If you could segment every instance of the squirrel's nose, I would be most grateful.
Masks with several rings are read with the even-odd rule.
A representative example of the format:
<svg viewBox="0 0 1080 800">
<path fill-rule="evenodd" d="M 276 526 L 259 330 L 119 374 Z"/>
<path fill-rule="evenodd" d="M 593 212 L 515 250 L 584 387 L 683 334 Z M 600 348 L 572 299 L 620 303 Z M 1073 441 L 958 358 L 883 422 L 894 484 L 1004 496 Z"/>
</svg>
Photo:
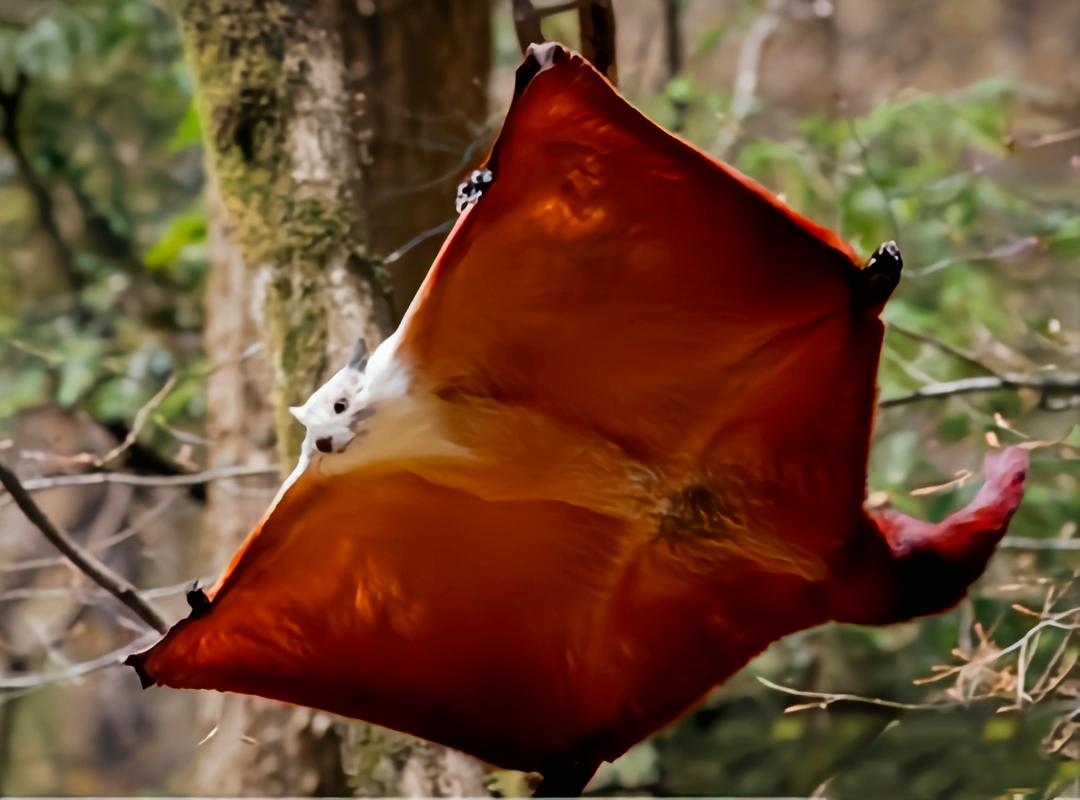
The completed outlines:
<svg viewBox="0 0 1080 800">
<path fill-rule="evenodd" d="M 324 437 L 316 440 L 315 445 L 317 450 L 323 453 L 329 453 L 333 452 L 332 439 L 331 437 Z"/>
</svg>

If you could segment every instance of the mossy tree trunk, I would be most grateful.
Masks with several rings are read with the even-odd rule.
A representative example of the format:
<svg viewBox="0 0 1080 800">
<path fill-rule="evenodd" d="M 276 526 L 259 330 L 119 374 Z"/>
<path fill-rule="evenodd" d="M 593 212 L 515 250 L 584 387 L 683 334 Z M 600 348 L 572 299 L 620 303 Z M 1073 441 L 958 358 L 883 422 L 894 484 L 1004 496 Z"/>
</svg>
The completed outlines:
<svg viewBox="0 0 1080 800">
<path fill-rule="evenodd" d="M 216 215 L 212 222 L 212 270 L 208 286 L 206 345 L 214 366 L 208 391 L 211 462 L 218 465 L 276 457 L 286 471 L 294 462 L 302 431 L 287 413 L 334 370 L 357 335 L 374 345 L 391 330 L 423 274 L 439 236 L 388 259 L 406 243 L 452 218 L 454 186 L 484 149 L 488 70 L 490 66 L 490 9 L 486 0 L 173 0 L 195 81 Z M 347 729 L 322 715 L 236 697 L 208 697 L 204 724 L 219 731 L 201 750 L 196 773 L 197 789 L 218 794 L 297 794 L 354 792 L 364 795 L 483 794 L 483 772 L 475 762 L 442 749 L 363 726 Z M 246 496 L 224 485 L 211 494 L 211 546 L 219 556 L 234 547 L 265 501 L 265 495 Z"/>
</svg>

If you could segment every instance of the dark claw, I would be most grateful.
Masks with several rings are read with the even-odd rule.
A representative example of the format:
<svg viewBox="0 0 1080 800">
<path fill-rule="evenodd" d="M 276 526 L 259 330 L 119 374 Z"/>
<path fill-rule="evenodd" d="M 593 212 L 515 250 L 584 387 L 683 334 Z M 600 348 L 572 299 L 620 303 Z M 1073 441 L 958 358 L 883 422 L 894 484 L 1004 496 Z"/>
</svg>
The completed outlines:
<svg viewBox="0 0 1080 800">
<path fill-rule="evenodd" d="M 880 245 L 862 270 L 857 273 L 856 292 L 856 299 L 859 305 L 877 307 L 884 304 L 898 284 L 903 265 L 902 255 L 896 242 L 890 240 Z"/>
<path fill-rule="evenodd" d="M 475 170 L 470 174 L 469 178 L 458 186 L 455 204 L 455 210 L 460 214 L 479 199 L 493 181 L 493 173 L 488 169 Z"/>
<path fill-rule="evenodd" d="M 190 616 L 194 618 L 198 618 L 210 610 L 212 604 L 202 588 L 196 587 L 186 593 L 187 602 L 191 610 Z"/>
<path fill-rule="evenodd" d="M 143 654 L 132 654 L 125 659 L 123 663 L 128 666 L 130 666 L 135 670 L 140 681 L 141 687 L 144 690 L 154 685 L 155 682 L 146 671 L 143 665 Z"/>
</svg>

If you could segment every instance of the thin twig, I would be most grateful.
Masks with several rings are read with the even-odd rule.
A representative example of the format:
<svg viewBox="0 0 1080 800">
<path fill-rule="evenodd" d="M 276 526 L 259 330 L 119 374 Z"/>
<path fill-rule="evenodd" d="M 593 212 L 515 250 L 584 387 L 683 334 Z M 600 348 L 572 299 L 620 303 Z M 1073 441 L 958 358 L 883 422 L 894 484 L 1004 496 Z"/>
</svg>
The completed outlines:
<svg viewBox="0 0 1080 800">
<path fill-rule="evenodd" d="M 28 691 L 38 689 L 51 684 L 68 681 L 109 666 L 121 664 L 124 658 L 132 653 L 142 649 L 156 638 L 156 634 L 147 634 L 121 647 L 90 660 L 72 664 L 62 669 L 41 674 L 19 675 L 0 675 L 0 690 L 13 690 Z"/>
<path fill-rule="evenodd" d="M 752 24 L 745 37 L 738 55 L 736 74 L 727 123 L 720 130 L 710 149 L 713 153 L 723 156 L 732 148 L 740 135 L 742 124 L 754 109 L 764 51 L 767 43 L 784 21 L 785 0 L 768 0 L 765 10 Z"/>
<path fill-rule="evenodd" d="M 937 709 L 958 705 L 955 701 L 939 703 L 907 703 L 866 696 L 842 693 L 833 693 L 799 690 L 775 683 L 761 676 L 755 676 L 758 681 L 771 689 L 794 696 L 815 699 L 814 703 L 789 707 L 786 712 L 817 708 L 823 709 L 836 702 L 846 701 L 855 702 L 903 710 L 914 710 Z"/>
<path fill-rule="evenodd" d="M 915 680 L 915 685 L 924 685 L 938 681 L 969 669 L 974 666 L 986 666 L 1013 652 L 1022 648 L 1029 639 L 1047 628 L 1053 628 L 1066 631 L 1080 630 L 1080 623 L 1066 623 L 1061 620 L 1080 614 L 1080 607 L 1074 607 L 1045 618 L 1026 632 L 1023 637 L 1008 646 L 986 656 L 969 661 L 962 665 L 951 667 L 941 670 L 931 677 Z"/>
<path fill-rule="evenodd" d="M 1050 133 L 1035 136 L 1023 142 L 1011 142 L 1009 148 L 1010 152 L 1019 152 L 1032 150 L 1051 145 L 1058 144 L 1075 139 L 1080 138 L 1080 128 L 1072 128 L 1060 132 Z"/>
<path fill-rule="evenodd" d="M 684 131 L 690 104 L 689 99 L 679 92 L 667 92 L 669 88 L 682 72 L 685 54 L 684 38 L 682 28 L 682 0 L 663 0 L 663 14 L 666 72 L 660 79 L 659 91 L 667 93 L 674 113 L 671 128 L 672 132 L 680 133 Z"/>
<path fill-rule="evenodd" d="M 684 56 L 684 44 L 681 23 L 682 9 L 681 0 L 663 0 L 665 52 L 667 71 L 661 90 L 669 82 L 675 79 L 682 72 Z"/>
<path fill-rule="evenodd" d="M 0 601 L 31 599 L 54 598 L 62 599 L 71 597 L 74 587 L 23 587 L 0 592 Z M 187 592 L 195 585 L 204 585 L 213 581 L 214 577 L 205 575 L 192 579 L 190 578 L 180 582 L 167 585 L 137 589 L 143 598 L 150 600 L 159 598 L 172 597 Z M 100 595 L 108 596 L 107 593 L 95 587 L 87 587 L 86 591 L 93 597 Z"/>
<path fill-rule="evenodd" d="M 524 53 L 530 44 L 539 44 L 545 41 L 541 29 L 541 20 L 545 17 L 572 10 L 578 7 L 578 0 L 565 0 L 550 5 L 537 7 L 531 0 L 512 0 L 512 16 L 516 34 L 521 52 Z"/>
<path fill-rule="evenodd" d="M 382 259 L 383 266 L 388 266 L 399 260 L 410 251 L 423 242 L 432 237 L 449 231 L 455 223 L 455 219 L 450 219 L 419 233 L 403 245 Z"/>
<path fill-rule="evenodd" d="M 1010 536 L 1005 536 L 998 545 L 1002 548 L 1013 549 L 1059 551 L 1080 551 L 1080 539 L 1059 539 Z"/>
<path fill-rule="evenodd" d="M 29 493 L 58 487 L 109 484 L 116 484 L 153 487 L 183 487 L 203 484 L 219 480 L 245 477 L 280 476 L 280 470 L 273 466 L 256 466 L 241 465 L 208 469 L 203 471 L 178 475 L 143 475 L 120 472 L 100 472 L 52 476 L 26 480 L 21 484 Z"/>
<path fill-rule="evenodd" d="M 142 596 L 134 586 L 122 576 L 112 570 L 91 553 L 87 551 L 51 522 L 15 474 L 5 466 L 0 465 L 0 481 L 27 518 L 44 536 L 84 574 L 115 597 L 142 620 L 161 633 L 165 633 L 168 628 L 166 621 L 147 599 Z"/>
<path fill-rule="evenodd" d="M 1008 241 L 988 251 L 948 256 L 924 267 L 906 271 L 910 277 L 918 279 L 950 267 L 959 263 L 982 261 L 996 261 L 1014 257 L 1028 250 L 1040 246 L 1041 240 L 1036 236 L 1028 236 L 1017 240 Z"/>
<path fill-rule="evenodd" d="M 170 508 L 178 499 L 181 495 L 173 494 L 166 497 L 159 503 L 122 530 L 100 540 L 88 543 L 87 549 L 96 553 L 109 549 L 125 541 L 138 534 L 143 526 L 152 521 Z M 6 573 L 59 566 L 70 563 L 63 556 L 32 558 L 16 561 L 0 566 L 0 572 Z"/>
<path fill-rule="evenodd" d="M 401 196 L 415 194 L 445 183 L 451 180 L 459 180 L 471 164 L 475 164 L 478 160 L 476 154 L 478 149 L 487 142 L 489 130 L 486 126 L 467 146 L 461 154 L 459 159 L 452 167 L 441 174 L 423 182 L 414 183 L 381 192 L 377 196 L 377 200 L 384 200 Z M 451 219 L 450 224 L 455 220 Z"/>
<path fill-rule="evenodd" d="M 864 174 L 882 196 L 885 214 L 888 220 L 893 238 L 899 240 L 901 236 L 898 220 L 892 206 L 893 198 L 891 193 L 883 181 L 875 172 L 870 162 L 869 149 L 859 134 L 855 120 L 851 118 L 848 123 L 851 136 L 857 147 Z"/>
<path fill-rule="evenodd" d="M 161 404 L 172 391 L 178 380 L 178 375 L 173 373 L 156 393 L 140 408 L 134 417 L 131 427 L 123 441 L 98 460 L 96 466 L 102 467 L 113 461 L 133 446 L 153 411 Z"/>
<path fill-rule="evenodd" d="M 1058 646 L 1032 690 L 1035 704 L 1040 702 L 1059 687 L 1071 673 L 1080 657 L 1073 653 L 1069 652 L 1069 647 L 1072 642 L 1072 632 L 1068 632 L 1062 639 Z M 1059 664 L 1063 664 L 1055 676 L 1054 671 Z"/>
<path fill-rule="evenodd" d="M 989 375 L 998 375 L 997 371 L 970 354 L 931 335 L 904 327 L 891 322 L 886 322 L 887 329 L 918 342 L 929 345 L 969 365 L 976 369 Z"/>
<path fill-rule="evenodd" d="M 935 399 L 959 395 L 1003 390 L 1030 389 L 1046 392 L 1080 392 L 1080 375 L 1064 373 L 1048 373 L 1044 375 L 1038 375 L 1019 373 L 1002 373 L 998 375 L 978 376 L 950 381 L 927 384 L 908 394 L 881 400 L 878 406 L 882 408 L 889 408 L 926 400 Z M 1056 407 L 1048 406 L 1048 410 L 1057 410 Z"/>
<path fill-rule="evenodd" d="M 616 20 L 612 0 L 577 0 L 580 40 L 579 45 L 581 54 L 614 85 L 618 84 L 616 53 Z"/>
<path fill-rule="evenodd" d="M 800 690 L 778 684 L 760 676 L 755 676 L 757 680 L 769 688 L 793 696 L 811 699 L 815 702 L 788 707 L 784 713 L 788 713 L 815 708 L 824 709 L 836 702 L 854 702 L 902 710 L 939 710 L 965 705 L 968 701 L 950 700 L 936 702 L 908 703 L 852 694 Z M 969 669 L 974 666 L 986 666 L 1015 651 L 1020 650 L 1019 664 L 1024 665 L 1026 650 L 1030 641 L 1048 627 L 1069 632 L 1079 629 L 1080 625 L 1062 621 L 1080 613 L 1080 608 L 1071 608 L 1045 618 L 1025 633 L 1023 637 L 1009 646 L 983 657 L 971 660 L 962 665 L 942 670 L 932 677 L 915 681 L 916 686 L 938 681 Z M 974 700 L 986 698 L 974 697 Z"/>
</svg>

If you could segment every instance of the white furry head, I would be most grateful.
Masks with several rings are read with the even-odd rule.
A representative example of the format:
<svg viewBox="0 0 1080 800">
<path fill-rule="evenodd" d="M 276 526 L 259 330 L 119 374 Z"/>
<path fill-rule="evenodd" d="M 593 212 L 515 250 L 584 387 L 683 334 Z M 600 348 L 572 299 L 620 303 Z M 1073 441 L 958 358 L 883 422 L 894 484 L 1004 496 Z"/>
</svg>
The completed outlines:
<svg viewBox="0 0 1080 800">
<path fill-rule="evenodd" d="M 307 430 L 305 445 L 311 444 L 318 452 L 329 453 L 341 452 L 355 436 L 354 428 L 357 422 L 369 416 L 369 412 L 362 401 L 361 394 L 365 386 L 365 372 L 367 365 L 367 349 L 361 339 L 352 349 L 347 364 L 311 395 L 303 405 L 290 407 L 290 412 Z"/>
</svg>

